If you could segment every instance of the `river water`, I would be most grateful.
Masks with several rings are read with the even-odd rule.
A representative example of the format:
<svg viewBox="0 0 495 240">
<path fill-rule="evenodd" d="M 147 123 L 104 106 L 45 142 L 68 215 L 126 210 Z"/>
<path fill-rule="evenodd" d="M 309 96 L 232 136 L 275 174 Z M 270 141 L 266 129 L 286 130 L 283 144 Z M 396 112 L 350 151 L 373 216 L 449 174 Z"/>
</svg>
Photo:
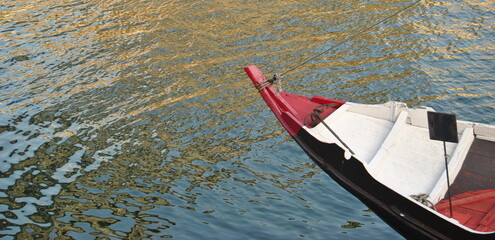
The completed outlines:
<svg viewBox="0 0 495 240">
<path fill-rule="evenodd" d="M 407 1 L 371 0 L 304 1 L 200 0 L 139 1 L 135 0 L 5 0 L 0 6 L 0 239 L 161 239 L 402 239 L 399 235 L 365 206 L 318 169 L 275 120 L 242 70 L 244 66 L 256 64 L 268 75 L 284 71 L 301 61 L 321 52 L 411 3 Z M 494 124 L 495 117 L 495 2 L 483 0 L 436 1 L 424 0 L 407 11 L 376 27 L 321 57 L 286 74 L 283 83 L 283 90 L 304 95 L 320 95 L 360 103 L 381 103 L 392 100 L 406 102 L 409 106 L 428 105 L 439 111 L 454 113 L 461 119 Z"/>
</svg>

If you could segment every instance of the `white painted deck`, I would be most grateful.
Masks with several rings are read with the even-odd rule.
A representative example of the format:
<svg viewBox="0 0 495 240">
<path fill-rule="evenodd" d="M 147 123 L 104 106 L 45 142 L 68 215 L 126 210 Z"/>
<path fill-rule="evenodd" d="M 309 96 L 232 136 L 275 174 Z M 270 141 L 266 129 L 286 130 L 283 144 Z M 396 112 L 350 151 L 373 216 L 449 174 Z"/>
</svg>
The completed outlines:
<svg viewBox="0 0 495 240">
<path fill-rule="evenodd" d="M 392 102 L 382 105 L 369 105 L 346 103 L 324 121 L 355 153 L 354 157 L 362 162 L 374 178 L 402 195 L 407 196 L 422 194 L 430 194 L 430 200 L 435 203 L 442 198 L 446 191 L 445 170 L 443 142 L 430 140 L 429 135 L 426 112 L 433 109 L 422 108 L 418 109 L 408 109 L 405 104 Z M 474 136 L 473 129 L 466 125 L 458 126 L 460 143 L 447 143 L 447 153 L 449 157 L 449 173 L 453 181 L 460 168 Z M 320 141 L 330 143 L 335 143 L 346 149 L 321 123 L 315 127 L 306 130 Z"/>
</svg>

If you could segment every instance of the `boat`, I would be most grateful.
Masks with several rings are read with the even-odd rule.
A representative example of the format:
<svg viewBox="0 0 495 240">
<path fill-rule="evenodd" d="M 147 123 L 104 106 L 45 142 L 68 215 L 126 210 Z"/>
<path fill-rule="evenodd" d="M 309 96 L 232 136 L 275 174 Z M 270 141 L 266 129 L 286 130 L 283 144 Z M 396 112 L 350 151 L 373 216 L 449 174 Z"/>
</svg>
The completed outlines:
<svg viewBox="0 0 495 240">
<path fill-rule="evenodd" d="M 453 118 L 455 141 L 440 141 L 432 136 L 430 114 L 438 114 L 431 107 L 422 107 L 408 108 L 406 104 L 399 102 L 391 102 L 380 104 L 362 104 L 343 101 L 320 96 L 307 97 L 279 90 L 273 83 L 274 78 L 267 79 L 257 66 L 253 65 L 243 68 L 271 110 L 284 128 L 317 165 L 340 185 L 360 200 L 389 225 L 407 239 L 495 239 L 495 126 L 491 125 L 457 120 Z"/>
</svg>

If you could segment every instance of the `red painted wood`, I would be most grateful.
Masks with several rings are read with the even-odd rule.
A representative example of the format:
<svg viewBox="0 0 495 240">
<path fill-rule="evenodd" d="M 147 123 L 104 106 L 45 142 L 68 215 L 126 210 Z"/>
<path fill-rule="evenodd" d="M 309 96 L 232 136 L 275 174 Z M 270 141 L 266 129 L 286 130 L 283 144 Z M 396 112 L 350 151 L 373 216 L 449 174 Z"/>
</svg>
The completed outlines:
<svg viewBox="0 0 495 240">
<path fill-rule="evenodd" d="M 490 189 L 488 190 L 482 190 L 460 194 L 453 196 L 452 200 L 453 218 L 457 220 L 462 224 L 470 228 L 478 231 L 489 232 L 495 231 L 495 189 Z M 439 202 L 435 207 L 437 211 L 446 216 L 450 217 L 449 203 L 448 198 Z"/>
<path fill-rule="evenodd" d="M 274 86 L 269 85 L 260 90 L 261 95 L 274 114 L 291 136 L 296 136 L 304 124 L 306 117 L 317 107 L 323 104 L 328 104 L 332 103 L 336 106 L 322 109 L 325 110 L 320 114 L 323 119 L 332 113 L 345 102 L 343 101 L 317 96 L 310 98 L 277 90 Z M 253 65 L 244 68 L 246 72 L 256 87 L 266 82 L 266 78 L 259 69 L 259 68 Z"/>
<path fill-rule="evenodd" d="M 479 223 L 479 225 L 478 229 L 481 229 L 478 231 L 495 231 L 495 207 L 493 207 L 485 216 Z"/>
</svg>

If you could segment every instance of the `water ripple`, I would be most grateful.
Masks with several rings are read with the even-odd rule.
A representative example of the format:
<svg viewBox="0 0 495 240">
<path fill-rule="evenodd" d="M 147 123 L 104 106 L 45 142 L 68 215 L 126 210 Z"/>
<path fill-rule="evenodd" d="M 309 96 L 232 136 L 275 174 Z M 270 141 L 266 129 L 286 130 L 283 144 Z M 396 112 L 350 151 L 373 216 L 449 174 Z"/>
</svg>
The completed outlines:
<svg viewBox="0 0 495 240">
<path fill-rule="evenodd" d="M 400 237 L 361 203 L 320 171 L 284 132 L 261 101 L 242 71 L 243 65 L 258 64 L 268 75 L 285 70 L 409 4 L 405 1 L 303 1 L 145 1 L 11 0 L 0 4 L 0 191 L 0 235 L 1 239 L 60 238 L 89 239 L 101 238 L 272 239 L 302 238 L 395 239 Z M 465 0 L 460 2 L 428 1 L 349 42 L 327 55 L 289 73 L 284 79 L 283 88 L 302 95 L 324 95 L 350 101 L 371 103 L 398 100 L 412 105 L 429 105 L 439 110 L 456 113 L 463 119 L 494 123 L 494 20 L 495 4 L 488 1 Z"/>
</svg>

